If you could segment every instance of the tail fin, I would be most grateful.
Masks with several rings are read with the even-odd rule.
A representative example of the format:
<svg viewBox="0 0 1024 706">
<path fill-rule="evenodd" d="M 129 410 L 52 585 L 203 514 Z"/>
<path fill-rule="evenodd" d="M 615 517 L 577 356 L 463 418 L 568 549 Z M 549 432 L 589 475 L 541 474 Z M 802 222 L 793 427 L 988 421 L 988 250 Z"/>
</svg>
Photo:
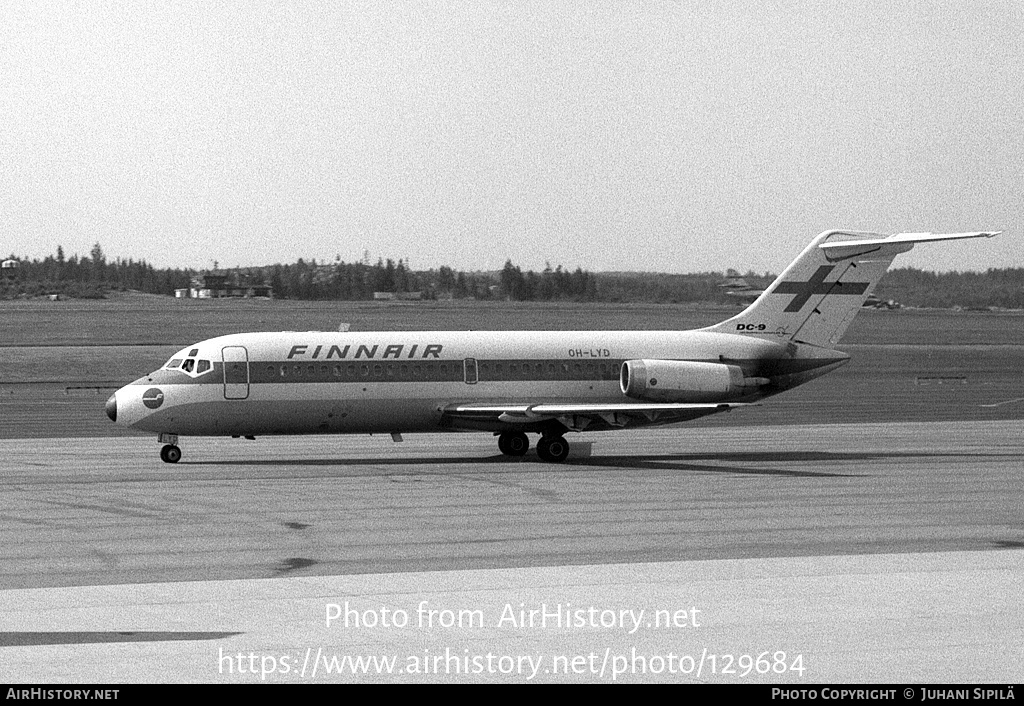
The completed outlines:
<svg viewBox="0 0 1024 706">
<path fill-rule="evenodd" d="M 978 237 L 992 237 L 999 232 L 955 233 L 951 234 L 907 233 L 886 237 L 882 234 L 847 231 L 828 231 L 817 236 L 797 258 L 746 310 L 728 320 L 703 330 L 755 336 L 833 348 L 897 255 L 910 250 L 915 243 Z"/>
</svg>

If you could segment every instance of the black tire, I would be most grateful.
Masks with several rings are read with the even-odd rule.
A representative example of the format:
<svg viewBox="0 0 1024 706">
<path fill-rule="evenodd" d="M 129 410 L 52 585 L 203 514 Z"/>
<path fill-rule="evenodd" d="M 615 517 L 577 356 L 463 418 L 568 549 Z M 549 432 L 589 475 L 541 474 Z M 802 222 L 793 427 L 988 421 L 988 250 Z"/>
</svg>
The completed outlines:
<svg viewBox="0 0 1024 706">
<path fill-rule="evenodd" d="M 541 459 L 547 462 L 558 463 L 562 462 L 567 458 L 569 451 L 569 445 L 563 437 L 559 436 L 543 437 L 537 444 L 537 452 Z"/>
<path fill-rule="evenodd" d="M 505 432 L 500 435 L 498 441 L 499 450 L 506 455 L 516 457 L 522 456 L 526 454 L 530 445 L 529 439 L 525 433 L 519 432 Z"/>
<path fill-rule="evenodd" d="M 180 459 L 182 454 L 180 448 L 174 445 L 166 445 L 161 449 L 160 456 L 165 463 L 177 463 Z"/>
</svg>

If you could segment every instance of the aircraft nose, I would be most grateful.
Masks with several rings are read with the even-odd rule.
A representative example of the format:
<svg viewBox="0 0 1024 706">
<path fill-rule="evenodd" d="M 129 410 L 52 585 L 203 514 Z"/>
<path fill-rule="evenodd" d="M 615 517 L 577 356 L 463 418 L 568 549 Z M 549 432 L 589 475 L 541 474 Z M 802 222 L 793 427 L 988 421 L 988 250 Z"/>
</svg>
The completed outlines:
<svg viewBox="0 0 1024 706">
<path fill-rule="evenodd" d="M 108 417 L 115 423 L 117 419 L 117 408 L 116 393 L 109 397 L 105 404 L 105 410 Z"/>
</svg>

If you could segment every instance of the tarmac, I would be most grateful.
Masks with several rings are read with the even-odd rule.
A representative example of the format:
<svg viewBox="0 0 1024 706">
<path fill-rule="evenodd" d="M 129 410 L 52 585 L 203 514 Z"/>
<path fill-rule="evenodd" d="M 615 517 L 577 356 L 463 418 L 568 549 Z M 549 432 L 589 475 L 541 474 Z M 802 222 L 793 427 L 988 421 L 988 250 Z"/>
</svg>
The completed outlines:
<svg viewBox="0 0 1024 706">
<path fill-rule="evenodd" d="M 9 683 L 260 682 L 527 682 L 1015 683 L 1023 678 L 1024 525 L 1021 521 L 1024 426 L 1017 420 L 648 429 L 571 437 L 577 452 L 563 465 L 503 458 L 487 434 L 409 435 L 398 445 L 386 436 L 184 440 L 181 464 L 162 464 L 155 439 L 135 438 L 0 439 L 4 508 L 0 515 L 0 665 Z"/>
</svg>

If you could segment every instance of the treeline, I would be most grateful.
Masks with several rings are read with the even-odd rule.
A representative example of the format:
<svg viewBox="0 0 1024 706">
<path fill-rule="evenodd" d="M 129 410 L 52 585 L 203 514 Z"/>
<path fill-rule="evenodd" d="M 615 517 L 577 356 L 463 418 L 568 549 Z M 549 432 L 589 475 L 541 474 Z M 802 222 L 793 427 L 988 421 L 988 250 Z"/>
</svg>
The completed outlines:
<svg viewBox="0 0 1024 706">
<path fill-rule="evenodd" d="M 13 254 L 9 258 L 18 262 L 16 270 L 10 270 L 0 283 L 0 298 L 30 297 L 57 294 L 75 298 L 104 298 L 109 290 L 136 290 L 150 293 L 171 294 L 178 288 L 188 287 L 192 276 L 191 271 L 178 269 L 156 269 L 144 261 L 115 259 L 109 262 L 100 245 L 96 244 L 87 256 L 80 257 L 76 254 L 66 258 L 62 247 L 58 246 L 56 254 L 40 260 L 17 259 Z"/>
<path fill-rule="evenodd" d="M 449 298 L 460 299 L 510 299 L 519 301 L 594 300 L 597 296 L 595 276 L 579 268 L 571 273 L 561 267 L 551 268 L 549 264 L 541 273 L 524 272 L 508 260 L 500 273 L 462 272 L 446 266 L 425 271 L 411 271 L 402 260 L 382 259 L 372 266 L 364 262 L 346 263 L 339 260 L 329 266 L 299 259 L 296 263 L 258 268 L 245 268 L 238 271 L 238 283 L 243 286 L 270 285 L 275 297 L 308 300 L 370 300 L 376 292 L 404 293 L 417 291 L 425 299 Z"/>
<path fill-rule="evenodd" d="M 560 267 L 546 267 L 543 273 L 523 272 L 509 260 L 501 273 L 466 273 L 447 266 L 416 273 L 401 260 L 379 259 L 376 263 L 335 261 L 328 264 L 300 258 L 294 263 L 225 269 L 231 287 L 269 286 L 275 297 L 287 299 L 327 299 L 350 300 L 374 299 L 374 292 L 419 292 L 425 298 L 548 300 L 570 299 L 583 300 L 596 298 L 595 276 L 578 267 L 572 274 Z M 175 290 L 195 287 L 204 273 L 193 269 L 159 269 L 144 260 L 122 259 L 109 260 L 97 242 L 87 256 L 67 256 L 59 245 L 55 254 L 31 260 L 10 255 L 17 263 L 0 282 L 0 298 L 30 297 L 54 294 L 79 298 L 101 298 L 112 291 L 137 291 L 152 294 L 173 295 Z"/>
<path fill-rule="evenodd" d="M 943 308 L 961 307 L 976 308 L 992 307 L 1014 309 L 1024 308 L 1024 268 L 991 268 L 983 272 L 956 272 L 938 273 L 909 268 L 889 270 L 876 289 L 876 296 L 883 300 L 894 300 L 908 306 Z"/>
<path fill-rule="evenodd" d="M 546 301 L 570 299 L 580 301 L 592 301 L 598 298 L 597 284 L 595 275 L 578 268 L 572 273 L 564 271 L 560 265 L 553 269 L 548 262 L 540 274 L 531 271 L 523 272 L 508 259 L 500 273 L 500 291 L 506 298 L 518 301 Z"/>
<path fill-rule="evenodd" d="M 339 300 L 352 301 L 373 299 L 374 292 L 419 292 L 425 299 L 448 298 L 468 298 L 485 299 L 494 297 L 495 278 L 485 273 L 457 272 L 447 266 L 436 270 L 414 272 L 401 260 L 382 259 L 372 266 L 364 262 L 348 263 L 338 260 L 331 264 L 318 264 L 316 260 L 306 261 L 300 258 L 296 263 L 236 270 L 241 285 L 270 285 L 275 298 L 310 300 Z"/>
<path fill-rule="evenodd" d="M 706 273 L 682 275 L 654 273 L 603 273 L 596 276 L 597 282 L 598 300 L 609 302 L 641 302 L 674 303 L 696 302 L 735 303 L 735 300 L 725 295 L 726 288 L 721 286 L 726 276 L 720 273 Z M 746 279 L 753 284 L 759 284 L 753 279 L 755 275 L 747 274 Z"/>
<path fill-rule="evenodd" d="M 541 272 L 525 271 L 508 260 L 499 272 L 462 272 L 446 266 L 424 271 L 413 271 L 401 260 L 381 259 L 371 265 L 367 261 L 346 263 L 337 258 L 332 264 L 300 259 L 294 263 L 224 270 L 232 286 L 268 285 L 276 298 L 310 300 L 371 300 L 376 292 L 419 292 L 423 299 L 494 299 L 524 301 L 585 301 L 682 303 L 689 302 L 738 303 L 726 294 L 725 275 L 716 272 L 684 275 L 640 273 L 592 273 L 579 268 L 572 271 L 548 264 Z M 0 285 L 0 298 L 33 297 L 54 294 L 78 298 L 102 298 L 112 291 L 137 291 L 171 296 L 176 289 L 190 288 L 203 271 L 182 269 L 157 269 L 143 260 L 108 259 L 98 243 L 87 256 L 66 256 L 61 246 L 53 256 L 32 260 L 15 258 L 18 268 L 5 269 Z M 1024 309 L 1024 268 L 989 269 L 985 272 L 937 273 L 902 267 L 888 272 L 874 293 L 882 300 L 894 300 L 906 306 L 949 308 L 957 306 Z M 743 276 L 750 286 L 765 287 L 773 276 L 748 273 Z"/>
<path fill-rule="evenodd" d="M 418 292 L 424 298 L 539 300 L 594 300 L 598 297 L 595 275 L 578 268 L 573 272 L 549 265 L 541 273 L 525 272 L 508 261 L 500 273 L 458 271 L 446 266 L 425 271 L 412 271 L 402 260 L 380 259 L 374 266 L 365 262 L 345 263 L 338 258 L 330 265 L 300 258 L 296 263 L 257 267 L 233 268 L 225 271 L 232 287 L 269 286 L 276 298 L 311 300 L 371 300 L 376 292 Z M 204 273 L 196 270 L 157 269 L 143 260 L 108 260 L 100 245 L 96 244 L 88 256 L 67 256 L 59 245 L 56 254 L 41 259 L 29 260 L 10 256 L 19 266 L 0 282 L 0 298 L 30 297 L 56 294 L 78 298 L 104 298 L 108 292 L 133 290 L 153 294 L 173 295 L 176 289 L 188 289 Z"/>
</svg>

